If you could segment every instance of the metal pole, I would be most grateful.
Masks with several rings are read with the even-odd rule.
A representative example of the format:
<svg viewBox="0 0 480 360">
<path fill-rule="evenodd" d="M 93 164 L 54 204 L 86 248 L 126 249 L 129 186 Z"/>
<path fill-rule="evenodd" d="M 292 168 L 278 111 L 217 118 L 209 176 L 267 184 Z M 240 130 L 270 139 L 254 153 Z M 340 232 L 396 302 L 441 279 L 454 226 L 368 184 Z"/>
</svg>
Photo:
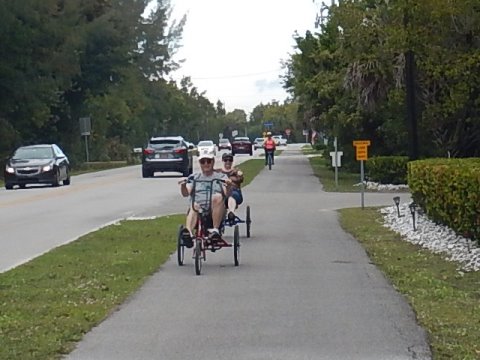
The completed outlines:
<svg viewBox="0 0 480 360">
<path fill-rule="evenodd" d="M 87 164 L 89 162 L 89 158 L 88 143 L 88 135 L 85 135 L 85 142 L 86 156 L 86 160 Z"/>
<path fill-rule="evenodd" d="M 338 186 L 338 162 L 337 164 L 338 158 L 338 152 L 337 141 L 337 137 L 335 137 L 334 140 L 335 162 L 334 161 L 335 169 L 335 187 L 337 190 Z"/>
<path fill-rule="evenodd" d="M 360 163 L 361 169 L 361 206 L 363 210 L 364 208 L 364 162 L 365 161 L 361 160 L 361 165 Z"/>
</svg>

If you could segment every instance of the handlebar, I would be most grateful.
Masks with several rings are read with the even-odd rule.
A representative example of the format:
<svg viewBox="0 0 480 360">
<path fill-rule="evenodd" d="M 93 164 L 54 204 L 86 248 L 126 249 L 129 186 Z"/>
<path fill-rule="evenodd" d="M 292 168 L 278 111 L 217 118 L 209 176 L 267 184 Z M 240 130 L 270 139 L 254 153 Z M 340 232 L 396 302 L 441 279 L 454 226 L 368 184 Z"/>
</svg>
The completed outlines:
<svg viewBox="0 0 480 360">
<path fill-rule="evenodd" d="M 192 210 L 198 212 L 209 211 L 211 208 L 212 196 L 214 193 L 214 188 L 213 184 L 216 183 L 224 184 L 229 183 L 229 179 L 227 180 L 221 179 L 203 180 L 199 180 L 192 177 L 191 178 L 193 186 L 190 192 L 191 200 L 191 204 Z M 195 206 L 196 202 L 197 192 L 197 185 L 202 183 L 206 183 L 211 184 L 206 186 L 206 188 L 200 190 L 199 193 L 202 192 L 205 194 L 205 202 L 202 204 L 196 204 L 200 206 Z M 220 185 L 220 192 L 222 195 L 222 197 L 225 197 L 224 187 Z"/>
</svg>

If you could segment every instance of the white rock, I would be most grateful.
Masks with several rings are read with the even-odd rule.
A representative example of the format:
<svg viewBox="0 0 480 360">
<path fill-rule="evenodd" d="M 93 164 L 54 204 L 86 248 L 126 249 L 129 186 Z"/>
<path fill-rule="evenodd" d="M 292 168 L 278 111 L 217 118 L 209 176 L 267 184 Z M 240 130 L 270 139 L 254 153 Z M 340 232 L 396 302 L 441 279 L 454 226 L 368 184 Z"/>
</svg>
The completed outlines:
<svg viewBox="0 0 480 360">
<path fill-rule="evenodd" d="M 402 235 L 405 240 L 423 247 L 435 253 L 442 254 L 446 260 L 457 262 L 459 266 L 458 270 L 460 275 L 470 271 L 480 271 L 480 249 L 477 243 L 458 235 L 448 227 L 436 224 L 420 212 L 416 212 L 416 231 L 413 230 L 413 223 L 408 204 L 401 204 L 399 208 L 402 217 L 398 217 L 396 205 L 394 205 L 380 209 L 380 211 L 384 219 L 384 226 Z"/>
</svg>

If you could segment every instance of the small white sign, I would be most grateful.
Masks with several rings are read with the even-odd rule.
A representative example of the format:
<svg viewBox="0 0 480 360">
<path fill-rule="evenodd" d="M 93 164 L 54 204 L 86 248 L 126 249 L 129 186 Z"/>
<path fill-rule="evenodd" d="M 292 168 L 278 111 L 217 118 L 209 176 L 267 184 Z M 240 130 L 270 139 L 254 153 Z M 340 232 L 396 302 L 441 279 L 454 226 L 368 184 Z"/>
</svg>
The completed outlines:
<svg viewBox="0 0 480 360">
<path fill-rule="evenodd" d="M 341 167 L 341 157 L 343 156 L 343 152 L 341 151 L 337 151 L 337 159 L 335 159 L 335 152 L 330 152 L 331 159 L 332 163 L 332 167 Z"/>
<path fill-rule="evenodd" d="M 238 130 L 233 130 L 232 132 L 232 136 L 235 137 L 238 135 Z"/>
</svg>

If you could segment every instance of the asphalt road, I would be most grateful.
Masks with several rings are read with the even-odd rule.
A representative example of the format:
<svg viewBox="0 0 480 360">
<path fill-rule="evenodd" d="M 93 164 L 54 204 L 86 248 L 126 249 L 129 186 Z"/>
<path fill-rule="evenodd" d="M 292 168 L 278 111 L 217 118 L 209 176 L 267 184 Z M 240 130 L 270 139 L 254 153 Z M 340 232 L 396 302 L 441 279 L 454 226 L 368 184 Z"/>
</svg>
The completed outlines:
<svg viewBox="0 0 480 360">
<path fill-rule="evenodd" d="M 252 209 L 252 238 L 245 238 L 245 227 L 241 227 L 241 263 L 239 267 L 233 266 L 233 249 L 225 249 L 208 255 L 200 277 L 194 274 L 193 262 L 186 254 L 186 266 L 178 267 L 173 253 L 170 260 L 135 294 L 104 322 L 87 334 L 67 359 L 133 360 L 139 359 L 278 360 L 330 359 L 335 360 L 385 360 L 430 359 L 430 354 L 423 330 L 417 326 L 414 314 L 406 302 L 369 260 L 365 252 L 355 239 L 341 230 L 335 209 L 360 205 L 360 194 L 336 194 L 323 192 L 305 157 L 289 145 L 289 149 L 279 156 L 272 171 L 263 170 L 244 191 L 246 202 Z M 392 205 L 392 194 L 365 194 L 365 205 Z M 239 208 L 239 214 L 244 216 L 245 206 Z M 159 193 L 158 203 L 167 197 Z M 231 239 L 231 230 L 226 239 Z"/>
</svg>

